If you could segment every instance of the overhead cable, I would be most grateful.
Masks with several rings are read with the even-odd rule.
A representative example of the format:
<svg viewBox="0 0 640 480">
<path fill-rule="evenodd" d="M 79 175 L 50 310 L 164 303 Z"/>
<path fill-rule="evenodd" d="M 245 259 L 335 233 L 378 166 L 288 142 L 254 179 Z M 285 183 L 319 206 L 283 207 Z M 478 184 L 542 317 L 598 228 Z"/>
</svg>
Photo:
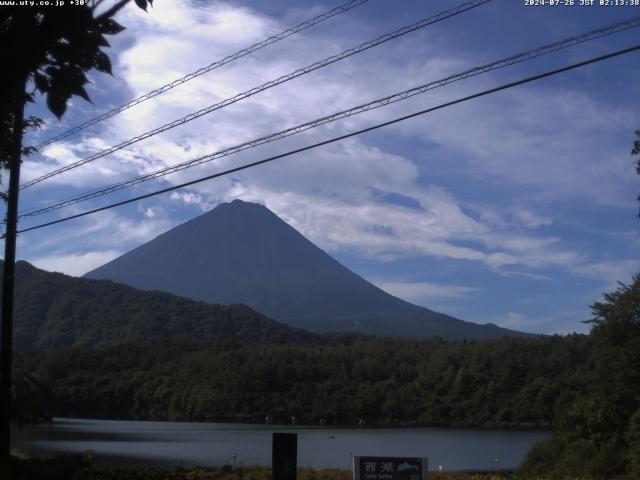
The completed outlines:
<svg viewBox="0 0 640 480">
<path fill-rule="evenodd" d="M 65 172 L 104 157 L 133 144 L 191 121 L 274 87 L 367 50 L 417 30 L 434 24 L 485 4 L 493 0 L 473 0 L 410 25 L 401 28 L 393 32 L 385 34 L 373 40 L 361 44 L 357 46 L 299 69 L 212 105 L 134 137 L 119 144 L 101 151 L 83 159 L 78 160 L 56 170 L 47 173 L 23 184 L 20 189 L 24 189 Z"/>
<path fill-rule="evenodd" d="M 292 127 L 183 162 L 121 182 L 41 207 L 35 208 L 20 214 L 19 218 L 39 215 L 118 191 L 132 186 L 243 151 L 252 148 L 294 135 L 316 127 L 391 104 L 467 78 L 473 77 L 484 73 L 527 61 L 579 44 L 632 28 L 640 26 L 640 15 L 623 21 L 574 36 L 458 73 L 397 93 Z"/>
<path fill-rule="evenodd" d="M 48 139 L 35 147 L 38 149 L 70 136 L 102 121 L 112 117 L 132 107 L 166 92 L 178 86 L 227 64 L 246 56 L 320 23 L 328 19 L 346 12 L 365 3 L 370 0 L 353 0 L 321 14 L 245 48 L 212 63 L 136 98 L 126 103 L 101 114 Z"/>
<path fill-rule="evenodd" d="M 616 51 L 567 66 L 542 73 L 486 90 L 400 117 L 343 135 L 250 163 L 159 190 L 90 210 L 19 230 L 18 233 L 23 233 L 50 226 L 97 213 L 103 211 L 135 202 L 180 189 L 261 165 L 322 146 L 330 144 L 372 131 L 416 117 L 442 109 L 538 80 L 629 53 L 640 50 L 640 43 L 631 47 Z"/>
</svg>

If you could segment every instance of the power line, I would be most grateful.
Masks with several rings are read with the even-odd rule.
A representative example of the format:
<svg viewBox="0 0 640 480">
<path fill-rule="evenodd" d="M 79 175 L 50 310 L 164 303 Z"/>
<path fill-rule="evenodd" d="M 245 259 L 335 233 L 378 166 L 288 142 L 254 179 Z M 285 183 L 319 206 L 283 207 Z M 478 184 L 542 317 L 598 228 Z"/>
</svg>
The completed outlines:
<svg viewBox="0 0 640 480">
<path fill-rule="evenodd" d="M 353 132 L 273 156 L 257 161 L 183 183 L 101 207 L 23 229 L 17 232 L 22 233 L 50 226 L 117 207 L 176 190 L 216 178 L 224 176 L 254 167 L 296 154 L 375 130 L 438 110 L 515 87 L 521 85 L 552 76 L 581 67 L 632 52 L 640 50 L 640 44 L 593 58 L 512 82 L 435 106 L 385 122 Z"/>
<path fill-rule="evenodd" d="M 328 19 L 346 12 L 365 3 L 370 0 L 353 0 L 303 22 L 230 55 L 212 63 L 136 98 L 127 103 L 110 110 L 50 138 L 35 147 L 39 149 L 43 147 L 72 135 L 141 103 L 191 80 L 214 70 L 222 66 L 244 57 L 320 23 Z"/>
<path fill-rule="evenodd" d="M 101 196 L 151 180 L 262 145 L 303 132 L 310 129 L 348 117 L 382 107 L 443 86 L 458 81 L 501 68 L 526 61 L 595 39 L 614 34 L 624 30 L 640 26 L 640 15 L 617 23 L 568 38 L 474 68 L 394 94 L 292 127 L 215 152 L 121 182 L 73 197 L 42 207 L 32 209 L 20 215 L 20 218 L 39 215 Z"/>
<path fill-rule="evenodd" d="M 442 12 L 413 24 L 401 28 L 393 32 L 385 34 L 373 40 L 366 42 L 337 54 L 299 69 L 217 103 L 209 106 L 125 141 L 119 144 L 50 172 L 23 184 L 20 188 L 24 189 L 65 172 L 108 155 L 140 141 L 181 125 L 215 111 L 279 85 L 374 47 L 417 30 L 434 24 L 485 4 L 493 0 L 473 0 L 446 11 Z"/>
</svg>

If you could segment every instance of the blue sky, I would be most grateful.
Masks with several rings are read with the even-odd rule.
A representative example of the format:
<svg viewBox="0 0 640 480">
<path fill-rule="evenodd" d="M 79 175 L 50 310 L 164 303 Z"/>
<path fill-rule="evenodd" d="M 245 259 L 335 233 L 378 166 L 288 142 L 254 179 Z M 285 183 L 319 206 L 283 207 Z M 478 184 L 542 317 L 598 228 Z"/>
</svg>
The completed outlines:
<svg viewBox="0 0 640 480">
<path fill-rule="evenodd" d="M 468 320 L 541 333 L 585 331 L 591 302 L 640 270 L 640 243 L 637 194 L 640 188 L 630 153 L 634 130 L 640 127 L 640 53 L 632 54 L 489 96 L 235 175 L 19 236 L 18 256 L 44 269 L 80 275 L 216 205 L 236 198 L 263 203 L 334 257 L 376 285 L 409 301 Z M 22 210 L 133 177 L 392 93 L 639 14 L 640 7 L 525 7 L 521 1 L 495 0 L 487 5 L 411 34 L 258 95 L 23 191 Z M 60 123 L 43 109 L 41 99 L 30 111 L 47 119 L 47 128 L 29 138 L 35 143 L 95 115 L 334 6 L 328 2 L 158 0 L 148 14 L 129 7 L 118 19 L 129 29 L 112 39 L 113 78 L 94 71 L 90 91 L 94 106 L 76 98 Z M 404 1 L 369 0 L 365 5 L 199 78 L 68 139 L 47 147 L 24 163 L 22 180 L 27 180 L 303 66 L 458 4 L 450 0 Z M 638 28 L 442 88 L 380 110 L 374 111 L 61 211 L 21 222 L 26 227 L 312 143 L 552 68 L 635 44 L 639 37 Z"/>
</svg>

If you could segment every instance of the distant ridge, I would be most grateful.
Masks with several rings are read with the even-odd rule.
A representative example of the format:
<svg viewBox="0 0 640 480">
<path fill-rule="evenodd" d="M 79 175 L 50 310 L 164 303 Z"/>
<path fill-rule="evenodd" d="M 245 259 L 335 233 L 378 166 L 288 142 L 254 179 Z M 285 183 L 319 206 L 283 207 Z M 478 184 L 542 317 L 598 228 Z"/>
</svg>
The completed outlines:
<svg viewBox="0 0 640 480">
<path fill-rule="evenodd" d="M 16 349 L 51 349 L 67 347 L 103 347 L 126 343 L 149 344 L 162 342 L 199 343 L 219 340 L 246 341 L 264 343 L 316 343 L 322 340 L 319 336 L 276 322 L 243 305 L 213 305 L 175 296 L 168 293 L 143 291 L 109 281 L 97 281 L 43 271 L 22 260 L 16 263 L 14 329 L 14 345 Z"/>
<path fill-rule="evenodd" d="M 389 294 L 368 282 L 333 259 L 263 205 L 234 200 L 176 227 L 114 260 L 86 274 L 86 278 L 111 280 L 147 290 L 159 290 L 211 303 L 245 304 L 270 317 L 296 327 L 318 332 L 337 332 L 352 331 L 366 334 L 398 336 L 408 338 L 426 338 L 436 336 L 451 340 L 495 338 L 507 335 L 523 336 L 528 334 L 501 328 L 492 324 L 479 325 L 414 305 Z"/>
</svg>

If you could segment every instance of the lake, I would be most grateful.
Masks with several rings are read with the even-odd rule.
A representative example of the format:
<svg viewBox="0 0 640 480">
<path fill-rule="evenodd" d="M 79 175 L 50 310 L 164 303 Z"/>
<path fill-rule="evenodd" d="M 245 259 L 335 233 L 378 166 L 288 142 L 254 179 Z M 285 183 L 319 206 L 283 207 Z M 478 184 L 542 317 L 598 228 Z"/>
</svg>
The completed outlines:
<svg viewBox="0 0 640 480">
<path fill-rule="evenodd" d="M 89 449 L 96 451 L 96 464 L 115 463 L 119 464 L 169 466 L 218 466 L 235 463 L 239 465 L 271 465 L 271 441 L 273 432 L 298 433 L 298 465 L 319 468 L 331 467 L 349 469 L 352 455 L 389 456 L 420 456 L 429 458 L 429 469 L 434 470 L 441 466 L 445 470 L 489 470 L 496 467 L 510 469 L 518 467 L 528 451 L 535 443 L 548 437 L 550 433 L 539 431 L 455 429 L 451 428 L 413 428 L 381 429 L 232 424 L 211 423 L 118 421 L 55 418 L 52 426 L 33 426 L 16 431 L 13 444 L 14 448 L 32 455 L 45 457 L 59 454 L 82 453 Z"/>
</svg>

